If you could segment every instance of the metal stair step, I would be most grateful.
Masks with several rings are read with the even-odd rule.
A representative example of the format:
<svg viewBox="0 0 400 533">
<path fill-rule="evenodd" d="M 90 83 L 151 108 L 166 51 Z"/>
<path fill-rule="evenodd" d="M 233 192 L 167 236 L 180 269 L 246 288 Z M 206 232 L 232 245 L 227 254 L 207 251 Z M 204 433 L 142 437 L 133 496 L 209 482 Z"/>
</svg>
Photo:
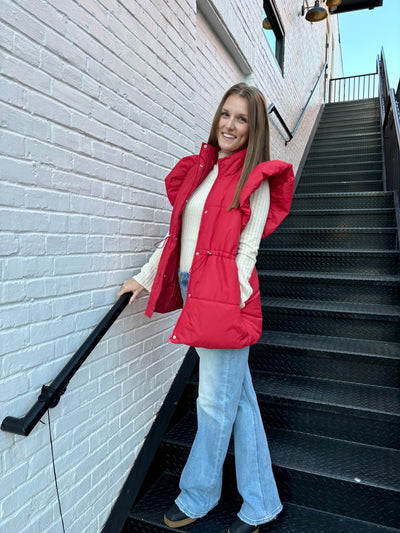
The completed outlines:
<svg viewBox="0 0 400 533">
<path fill-rule="evenodd" d="M 253 382 L 265 426 L 280 428 L 388 448 L 400 449 L 400 391 L 396 388 L 382 387 L 301 376 L 268 372 L 252 371 Z M 198 377 L 194 376 L 187 388 L 187 405 L 191 411 L 195 413 L 198 384 Z"/>
<path fill-rule="evenodd" d="M 375 250 L 396 249 L 397 243 L 397 233 L 396 228 L 350 228 L 343 227 L 339 228 L 319 228 L 313 229 L 292 228 L 287 229 L 279 228 L 266 239 L 262 243 L 262 249 L 275 248 L 285 248 L 306 247 L 310 249 L 332 248 L 339 249 L 366 250 Z"/>
<path fill-rule="evenodd" d="M 266 249 L 261 246 L 257 259 L 257 268 L 260 270 L 282 270 L 294 272 L 333 272 L 337 274 L 342 273 L 365 275 L 398 275 L 400 266 L 400 253 L 396 250 L 356 250 L 330 249 L 293 248 L 288 250 L 277 248 L 272 248 Z"/>
<path fill-rule="evenodd" d="M 284 508 L 276 520 L 268 524 L 268 532 L 273 533 L 396 533 L 394 529 L 348 518 L 284 502 Z M 163 474 L 151 488 L 140 502 L 131 510 L 127 524 L 122 533 L 155 533 L 175 531 L 183 531 L 169 528 L 163 523 L 162 517 L 176 497 L 179 492 L 179 477 L 171 474 Z M 223 496 L 217 507 L 212 510 L 207 516 L 197 521 L 190 526 L 190 533 L 226 533 L 229 526 L 236 517 L 236 513 L 240 507 L 241 503 L 239 497 L 235 495 Z"/>
<path fill-rule="evenodd" d="M 333 135 L 317 137 L 314 139 L 310 153 L 313 154 L 316 152 L 334 153 L 339 150 L 344 149 L 351 150 L 355 153 L 361 150 L 370 149 L 374 148 L 381 143 L 381 135 L 374 133 L 370 133 L 363 135 L 349 135 L 345 138 L 339 135 L 333 136 Z"/>
<path fill-rule="evenodd" d="M 392 342 L 396 343 L 400 342 L 400 306 L 349 303 L 343 302 L 323 302 L 319 301 L 261 297 L 261 302 L 263 314 L 263 329 L 270 330 L 348 338 L 367 339 L 371 340 Z"/>
<path fill-rule="evenodd" d="M 340 182 L 335 182 L 329 183 L 324 182 L 312 183 L 304 183 L 300 182 L 296 189 L 296 192 L 303 193 L 309 193 L 313 192 L 317 193 L 342 192 L 378 192 L 383 191 L 383 185 L 382 180 L 374 180 L 369 181 L 362 181 Z"/>
<path fill-rule="evenodd" d="M 382 171 L 382 159 L 376 159 L 368 158 L 361 162 L 356 161 L 344 162 L 336 162 L 338 161 L 331 162 L 326 160 L 323 162 L 307 162 L 302 173 L 302 179 L 311 174 L 338 174 L 355 173 L 362 176 L 367 171 Z"/>
<path fill-rule="evenodd" d="M 352 192 L 348 193 L 322 193 L 304 194 L 296 192 L 293 198 L 291 211 L 287 219 L 298 210 L 303 210 L 312 209 L 316 210 L 320 209 L 327 210 L 341 210 L 378 209 L 384 209 L 389 208 L 394 209 L 394 200 L 392 192 L 366 192 L 356 193 Z"/>
<path fill-rule="evenodd" d="M 312 147 L 313 152 L 316 151 L 321 151 L 328 153 L 343 148 L 344 146 L 351 147 L 354 152 L 356 152 L 361 149 L 374 147 L 379 143 L 381 143 L 381 135 L 374 133 L 363 134 L 341 135 L 325 135 L 314 139 Z"/>
<path fill-rule="evenodd" d="M 326 227 L 339 228 L 343 227 L 352 228 L 361 227 L 365 228 L 382 227 L 396 227 L 396 213 L 394 208 L 368 209 L 334 209 L 330 210 L 326 209 L 311 209 L 305 210 L 296 209 L 296 205 L 291 210 L 290 215 L 283 222 L 280 226 L 281 229 L 296 228 L 321 228 Z"/>
<path fill-rule="evenodd" d="M 316 132 L 316 139 L 325 138 L 328 136 L 333 135 L 336 137 L 338 135 L 348 135 L 354 133 L 355 131 L 359 132 L 361 131 L 367 133 L 380 133 L 380 125 L 379 120 L 375 120 L 363 121 L 357 121 L 359 120 L 344 122 L 343 120 L 340 124 L 333 122 L 320 122 L 320 123 Z"/>
<path fill-rule="evenodd" d="M 391 387 L 397 387 L 400 380 L 400 344 L 378 341 L 309 335 L 302 333 L 272 331 L 264 330 L 258 343 L 250 348 L 250 363 L 252 370 L 274 372 L 281 374 L 285 373 L 298 376 L 306 376 L 324 379 Z"/>
<path fill-rule="evenodd" d="M 338 129 L 350 123 L 353 123 L 358 126 L 371 123 L 376 124 L 379 128 L 380 115 L 378 109 L 370 110 L 350 109 L 339 111 L 330 112 L 330 110 L 325 108 L 324 112 L 321 118 L 319 126 L 321 125 L 329 124 L 336 125 Z"/>
<path fill-rule="evenodd" d="M 379 127 L 373 126 L 363 126 L 359 127 L 347 128 L 339 129 L 318 131 L 315 138 L 315 142 L 318 147 L 318 142 L 328 141 L 333 144 L 338 140 L 341 140 L 343 144 L 343 142 L 351 143 L 354 141 L 360 140 L 363 142 L 372 138 L 380 138 L 380 131 Z"/>
<path fill-rule="evenodd" d="M 344 274 L 308 272 L 300 273 L 277 271 L 258 271 L 258 273 L 261 294 L 268 297 L 328 301 L 334 301 L 371 304 L 396 305 L 400 300 L 400 276 L 375 276 L 369 275 L 365 276 Z"/>
<path fill-rule="evenodd" d="M 307 165 L 310 164 L 314 165 L 327 163 L 331 164 L 335 163 L 339 165 L 346 163 L 353 163 L 357 162 L 362 163 L 367 159 L 374 161 L 382 161 L 382 152 L 380 147 L 376 147 L 376 149 L 367 151 L 364 153 L 349 151 L 345 153 L 332 153 L 332 152 L 321 154 L 309 154 L 307 161 Z"/>
<path fill-rule="evenodd" d="M 354 442 L 395 449 L 400 449 L 400 391 L 396 388 L 382 387 L 283 374 L 253 372 L 253 383 L 259 399 L 259 403 L 264 422 L 267 426 L 276 427 Z"/>
<path fill-rule="evenodd" d="M 400 502 L 399 465 L 400 455 L 398 451 L 355 443 L 272 428 L 267 432 L 273 462 L 276 466 L 276 474 L 280 491 L 283 499 L 301 505 L 308 505 L 313 508 L 380 524 L 389 527 L 396 528 L 400 522 Z"/>
<path fill-rule="evenodd" d="M 375 98 L 371 98 L 360 100 L 353 100 L 341 102 L 330 102 L 325 105 L 324 113 L 328 114 L 330 113 L 339 114 L 343 111 L 343 114 L 347 114 L 351 110 L 355 110 L 358 112 L 366 113 L 364 112 L 373 113 L 378 112 L 379 106 L 379 101 L 377 97 L 373 97 Z"/>
<path fill-rule="evenodd" d="M 339 118 L 338 118 L 336 114 L 326 115 L 322 116 L 318 126 L 317 131 L 318 132 L 324 129 L 333 129 L 337 131 L 344 129 L 358 127 L 356 128 L 368 127 L 373 126 L 379 129 L 380 125 L 380 119 L 379 114 L 369 115 L 361 115 L 358 113 L 352 113 L 349 115 L 345 115 Z"/>
<path fill-rule="evenodd" d="M 368 142 L 360 142 L 356 145 L 352 144 L 339 144 L 337 143 L 333 146 L 329 145 L 327 141 L 324 141 L 319 148 L 313 144 L 310 149 L 308 157 L 334 157 L 340 155 L 359 155 L 364 156 L 377 151 L 382 150 L 381 138 L 377 138 Z"/>
<path fill-rule="evenodd" d="M 319 134 L 314 138 L 313 144 L 317 147 L 324 143 L 328 143 L 329 146 L 333 146 L 337 143 L 341 144 L 346 143 L 355 143 L 355 145 L 360 144 L 367 143 L 371 141 L 381 140 L 379 129 L 373 128 L 369 128 L 365 131 L 352 131 L 329 133 L 325 133 Z"/>
<path fill-rule="evenodd" d="M 361 126 L 365 124 L 375 124 L 379 128 L 380 120 L 380 116 L 379 109 L 368 110 L 352 109 L 331 112 L 326 107 L 320 121 L 319 126 L 330 124 L 335 125 L 339 129 L 345 125 L 352 123 L 357 126 Z"/>
<path fill-rule="evenodd" d="M 320 169 L 316 167 L 305 170 L 302 175 L 301 181 L 299 182 L 299 186 L 315 183 L 344 183 L 351 182 L 381 180 L 382 178 L 382 167 L 378 168 L 362 168 L 358 165 L 354 165 L 354 172 L 349 168 L 344 168 L 342 167 L 336 171 L 332 169 Z"/>
<path fill-rule="evenodd" d="M 278 486 L 283 500 L 301 505 L 375 523 L 389 527 L 396 527 L 400 518 L 399 498 L 400 494 L 400 453 L 395 450 L 319 436 L 277 428 L 268 428 L 267 435 Z M 196 415 L 188 413 L 165 437 L 161 447 L 161 452 L 170 467 L 169 473 L 179 475 L 187 459 L 196 430 Z M 234 485 L 234 469 L 233 448 L 231 444 L 225 464 L 226 485 L 230 486 Z"/>
</svg>

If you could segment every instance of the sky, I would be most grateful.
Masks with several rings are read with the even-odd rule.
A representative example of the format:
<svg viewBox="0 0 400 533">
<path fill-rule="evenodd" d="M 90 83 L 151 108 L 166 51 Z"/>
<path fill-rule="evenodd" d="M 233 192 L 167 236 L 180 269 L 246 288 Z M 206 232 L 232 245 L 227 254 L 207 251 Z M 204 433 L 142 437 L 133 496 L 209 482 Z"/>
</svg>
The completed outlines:
<svg viewBox="0 0 400 533">
<path fill-rule="evenodd" d="M 365 9 L 338 15 L 344 71 L 344 76 L 350 76 L 375 72 L 376 68 L 376 59 L 383 45 L 386 61 L 390 88 L 397 89 L 400 75 L 400 0 L 383 0 L 383 7 L 377 7 L 372 10 Z"/>
</svg>

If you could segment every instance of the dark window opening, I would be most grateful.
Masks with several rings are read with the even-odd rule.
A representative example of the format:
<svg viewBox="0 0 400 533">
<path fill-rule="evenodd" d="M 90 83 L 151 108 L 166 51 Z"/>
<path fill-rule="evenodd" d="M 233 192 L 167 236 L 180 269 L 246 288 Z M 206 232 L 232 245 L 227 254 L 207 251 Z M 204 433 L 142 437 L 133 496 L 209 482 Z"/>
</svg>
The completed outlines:
<svg viewBox="0 0 400 533">
<path fill-rule="evenodd" d="M 275 6 L 273 0 L 264 0 L 263 5 L 263 28 L 264 34 L 282 70 L 283 70 L 284 46 L 284 31 Z"/>
</svg>

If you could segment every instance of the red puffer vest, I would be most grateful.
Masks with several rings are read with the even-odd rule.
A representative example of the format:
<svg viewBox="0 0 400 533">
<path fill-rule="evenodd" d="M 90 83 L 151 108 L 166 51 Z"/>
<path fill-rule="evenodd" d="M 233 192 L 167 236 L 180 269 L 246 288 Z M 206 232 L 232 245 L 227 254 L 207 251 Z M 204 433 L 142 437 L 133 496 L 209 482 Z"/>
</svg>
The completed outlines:
<svg viewBox="0 0 400 533">
<path fill-rule="evenodd" d="M 259 164 L 251 173 L 240 194 L 240 209 L 227 210 L 232 201 L 242 169 L 246 153 L 245 149 L 218 160 L 218 176 L 206 200 L 189 281 L 187 299 L 170 339 L 172 343 L 209 348 L 240 348 L 256 343 L 260 337 L 262 329 L 262 315 L 257 272 L 255 267 L 249 280 L 253 291 L 244 308 L 240 310 L 240 290 L 237 267 L 235 261 L 240 235 L 251 215 L 250 196 L 259 186 L 264 179 L 268 179 L 270 186 L 270 208 L 263 234 L 263 238 L 273 232 L 289 212 L 293 193 L 294 181 L 292 165 L 279 161 L 271 161 Z M 182 308 L 183 303 L 179 287 L 178 272 L 180 257 L 180 236 L 182 213 L 188 199 L 214 166 L 218 153 L 215 147 L 203 143 L 200 154 L 182 159 L 165 179 L 168 197 L 173 207 L 169 231 L 152 288 L 145 314 L 150 318 L 154 311 L 164 313 Z"/>
</svg>

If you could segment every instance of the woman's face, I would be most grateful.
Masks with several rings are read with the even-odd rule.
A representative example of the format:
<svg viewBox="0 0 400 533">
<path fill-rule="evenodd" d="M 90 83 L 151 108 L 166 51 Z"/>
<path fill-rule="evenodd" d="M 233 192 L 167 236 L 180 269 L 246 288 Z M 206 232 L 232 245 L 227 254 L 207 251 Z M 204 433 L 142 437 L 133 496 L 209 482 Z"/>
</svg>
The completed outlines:
<svg viewBox="0 0 400 533">
<path fill-rule="evenodd" d="M 217 130 L 218 142 L 220 149 L 224 152 L 233 153 L 247 146 L 249 133 L 248 116 L 248 101 L 244 98 L 235 94 L 229 96 L 225 102 L 222 108 Z"/>
</svg>

